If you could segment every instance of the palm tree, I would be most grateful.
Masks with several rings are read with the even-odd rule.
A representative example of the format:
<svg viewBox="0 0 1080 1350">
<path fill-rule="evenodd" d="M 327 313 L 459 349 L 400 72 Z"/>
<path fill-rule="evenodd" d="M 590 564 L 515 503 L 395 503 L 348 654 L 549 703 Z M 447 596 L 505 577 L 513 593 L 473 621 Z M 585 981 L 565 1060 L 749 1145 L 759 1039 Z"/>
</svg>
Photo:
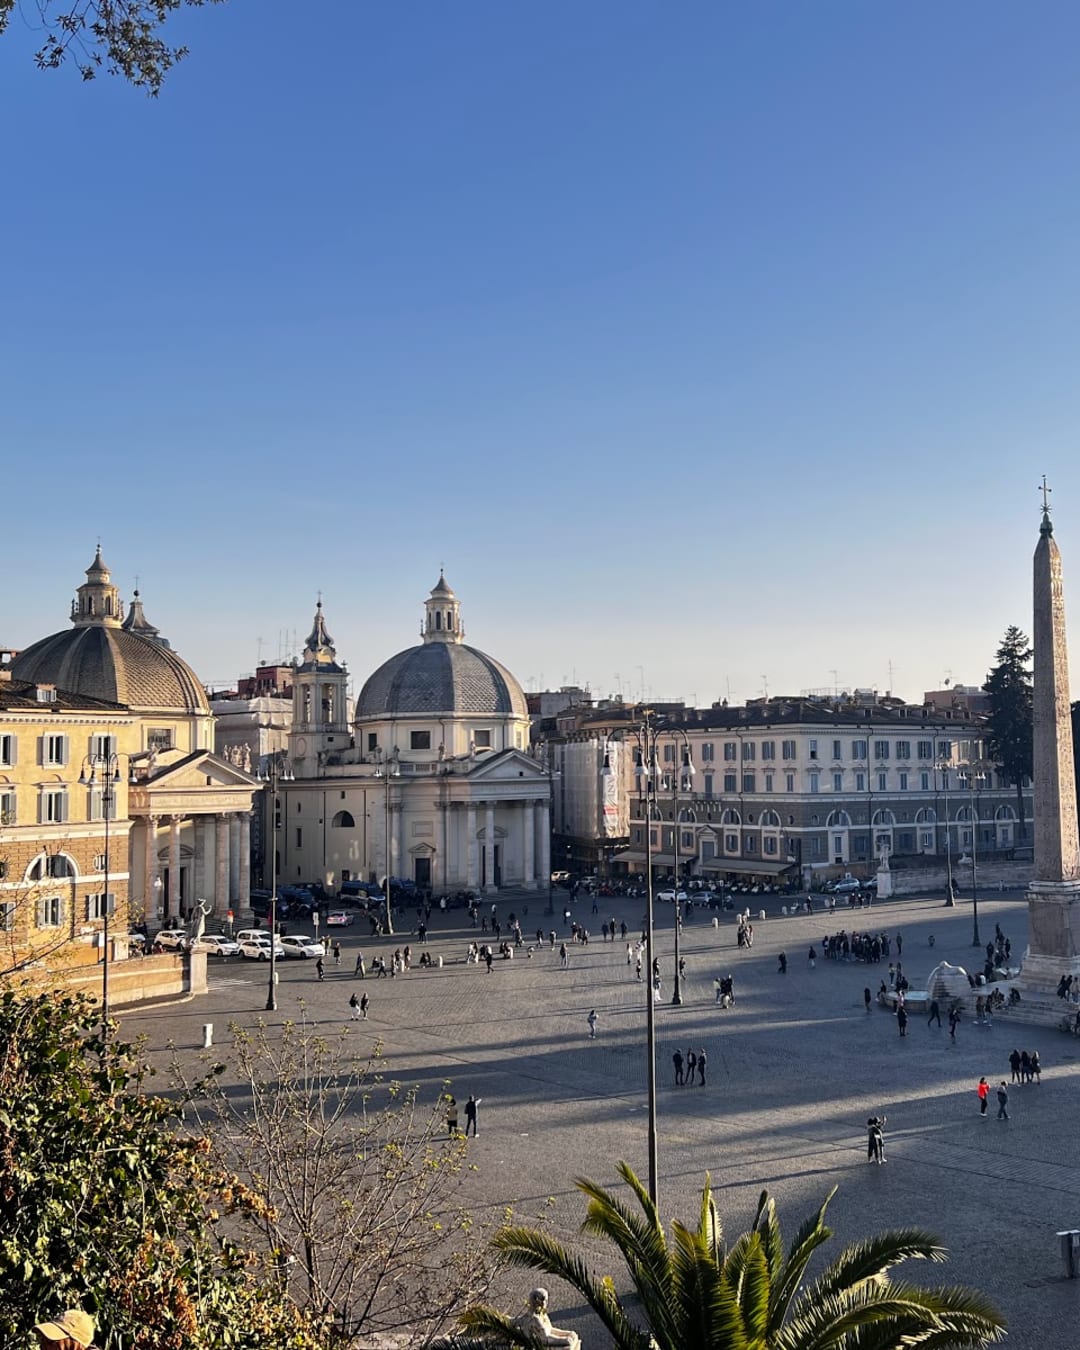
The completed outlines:
<svg viewBox="0 0 1080 1350">
<path fill-rule="evenodd" d="M 891 1280 L 888 1271 L 905 1260 L 945 1261 L 948 1253 L 934 1237 L 917 1229 L 898 1229 L 849 1245 L 809 1287 L 801 1288 L 812 1254 L 833 1234 L 823 1220 L 834 1191 L 798 1231 L 785 1254 L 775 1205 L 768 1192 L 762 1192 L 753 1226 L 727 1249 L 707 1174 L 696 1232 L 673 1221 L 670 1242 L 644 1186 L 626 1163 L 620 1163 L 617 1171 L 636 1196 L 641 1212 L 595 1183 L 579 1178 L 575 1184 L 590 1199 L 582 1231 L 612 1243 L 626 1264 L 639 1309 L 628 1310 L 610 1276 L 596 1277 L 583 1259 L 542 1230 L 509 1226 L 497 1233 L 493 1245 L 508 1263 L 559 1277 L 579 1291 L 606 1328 L 616 1350 L 886 1350 L 913 1347 L 956 1350 L 985 1346 L 1004 1337 L 1004 1320 L 984 1297 L 963 1287 L 924 1288 Z M 493 1307 L 474 1306 L 460 1320 L 466 1334 L 447 1343 L 460 1347 L 476 1336 L 533 1347 L 537 1341 Z"/>
</svg>

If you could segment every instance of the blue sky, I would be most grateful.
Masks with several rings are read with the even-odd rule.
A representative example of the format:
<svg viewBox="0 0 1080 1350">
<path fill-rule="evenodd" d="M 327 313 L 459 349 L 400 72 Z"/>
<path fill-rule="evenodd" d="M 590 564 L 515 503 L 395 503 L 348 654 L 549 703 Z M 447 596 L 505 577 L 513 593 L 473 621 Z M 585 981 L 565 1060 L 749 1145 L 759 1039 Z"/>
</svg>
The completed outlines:
<svg viewBox="0 0 1080 1350">
<path fill-rule="evenodd" d="M 0 110 L 8 127 L 1 226 L 0 415 L 7 562 L 0 644 L 21 646 L 59 628 L 98 538 L 125 594 L 139 573 L 148 613 L 205 680 L 222 683 L 305 634 L 319 589 L 339 651 L 359 679 L 414 638 L 441 562 L 461 599 L 469 640 L 506 662 L 528 688 L 567 682 L 699 701 L 846 684 L 894 688 L 912 698 L 944 679 L 980 682 L 1008 623 L 1030 629 L 1030 558 L 1038 530 L 1037 481 L 1050 475 L 1069 594 L 1080 594 L 1080 81 L 1080 8 L 1064 4 L 861 5 L 407 4 L 233 0 L 185 14 L 176 28 L 193 50 L 155 103 L 117 81 L 36 72 L 25 22 L 0 39 Z"/>
</svg>

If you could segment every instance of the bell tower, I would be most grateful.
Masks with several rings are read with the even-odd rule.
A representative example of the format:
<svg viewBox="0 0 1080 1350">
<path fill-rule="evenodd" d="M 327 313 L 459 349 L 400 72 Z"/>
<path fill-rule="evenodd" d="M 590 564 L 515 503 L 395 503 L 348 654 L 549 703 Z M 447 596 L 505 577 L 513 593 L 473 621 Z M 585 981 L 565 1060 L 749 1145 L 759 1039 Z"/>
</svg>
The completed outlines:
<svg viewBox="0 0 1080 1350">
<path fill-rule="evenodd" d="M 302 661 L 295 673 L 293 683 L 293 724 L 290 736 L 290 756 L 296 777 L 315 777 L 329 754 L 347 749 L 350 743 L 347 702 L 348 671 L 344 665 L 338 663 L 334 643 L 327 629 L 320 597 L 317 604 L 312 629 L 306 640 Z"/>
<path fill-rule="evenodd" d="M 440 576 L 425 604 L 425 625 L 422 631 L 424 643 L 463 643 L 464 631 L 460 616 L 460 603 L 440 570 Z"/>
<path fill-rule="evenodd" d="M 112 583 L 110 571 L 103 560 L 99 543 L 92 565 L 86 570 L 87 581 L 79 586 L 71 608 L 71 620 L 77 626 L 99 625 L 113 627 L 121 626 L 123 612 L 118 590 Z"/>
</svg>

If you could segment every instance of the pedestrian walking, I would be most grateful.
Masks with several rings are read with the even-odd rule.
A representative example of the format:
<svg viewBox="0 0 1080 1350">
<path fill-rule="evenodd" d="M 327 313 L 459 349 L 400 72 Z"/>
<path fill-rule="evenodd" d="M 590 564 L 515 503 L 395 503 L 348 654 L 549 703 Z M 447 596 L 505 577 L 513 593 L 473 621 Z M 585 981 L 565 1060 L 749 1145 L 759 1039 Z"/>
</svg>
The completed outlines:
<svg viewBox="0 0 1080 1350">
<path fill-rule="evenodd" d="M 492 974 L 493 962 L 493 953 L 489 944 L 485 949 L 484 956 L 488 975 Z"/>
<path fill-rule="evenodd" d="M 864 987 L 864 1004 L 866 1013 L 870 1014 L 872 1010 L 871 1006 L 872 1002 L 872 997 L 870 987 Z"/>
<path fill-rule="evenodd" d="M 466 1103 L 465 1109 L 466 1121 L 466 1137 L 468 1137 L 471 1128 L 474 1137 L 478 1135 L 478 1106 L 482 1100 L 470 1095 Z"/>
<path fill-rule="evenodd" d="M 808 964 L 810 969 L 813 970 L 816 968 L 816 952 L 815 947 L 811 945 L 808 956 Z"/>
<path fill-rule="evenodd" d="M 1001 1080 L 997 1093 L 997 1098 L 999 1105 L 997 1120 L 1008 1120 L 1010 1117 L 1007 1109 L 1009 1097 L 1008 1087 L 1005 1080 Z"/>
<path fill-rule="evenodd" d="M 987 1111 L 989 1088 L 988 1082 L 985 1076 L 980 1077 L 977 1089 L 980 1105 L 980 1117 L 985 1119 Z"/>
<path fill-rule="evenodd" d="M 902 943 L 903 941 L 902 934 L 898 931 L 896 935 L 896 948 L 898 957 L 902 956 Z"/>
<path fill-rule="evenodd" d="M 361 996 L 360 1003 L 360 1008 L 362 1020 L 367 1020 L 369 1003 L 369 998 L 366 992 Z"/>
<path fill-rule="evenodd" d="M 323 958 L 320 957 L 316 959 L 315 968 L 318 980 L 321 981 L 325 979 L 325 974 Z"/>
<path fill-rule="evenodd" d="M 868 1162 L 876 1162 L 879 1166 L 886 1162 L 884 1147 L 884 1127 L 887 1121 L 887 1117 L 883 1115 L 879 1116 L 874 1115 L 867 1120 L 868 1136 Z"/>
<path fill-rule="evenodd" d="M 706 1074 L 707 1060 L 705 1048 L 701 1048 L 698 1053 L 697 1066 L 699 1077 L 699 1085 L 703 1087 L 706 1083 Z"/>
<path fill-rule="evenodd" d="M 560 957 L 561 967 L 565 970 L 568 966 L 568 954 L 566 944 L 562 943 L 560 946 Z"/>
<path fill-rule="evenodd" d="M 1019 1081 L 1022 1083 L 1028 1083 L 1031 1079 L 1031 1061 L 1029 1052 L 1025 1051 L 1021 1053 L 1019 1069 Z"/>
<path fill-rule="evenodd" d="M 956 1029 L 960 1021 L 960 1013 L 958 1004 L 954 1004 L 950 1008 L 949 1015 L 950 1039 L 955 1043 L 956 1035 Z"/>
<path fill-rule="evenodd" d="M 332 949 L 335 967 L 340 967 L 341 961 L 341 946 L 340 941 L 335 940 Z"/>
<path fill-rule="evenodd" d="M 354 970 L 354 976 L 359 975 L 360 978 L 366 978 L 365 958 L 362 952 L 358 952 L 355 963 Z"/>
<path fill-rule="evenodd" d="M 686 1063 L 687 1067 L 684 1085 L 692 1085 L 695 1080 L 695 1075 L 697 1063 L 696 1053 L 692 1049 L 687 1052 Z"/>
<path fill-rule="evenodd" d="M 590 1012 L 587 1018 L 590 1039 L 596 1039 L 596 1026 L 598 1021 L 598 1017 L 594 1008 Z"/>
<path fill-rule="evenodd" d="M 937 999 L 932 999 L 930 1005 L 929 1014 L 927 1023 L 928 1027 L 936 1021 L 937 1025 L 941 1027 L 940 1007 Z"/>
<path fill-rule="evenodd" d="M 724 988 L 724 981 L 719 977 L 714 980 L 715 998 L 715 1002 L 720 1003 L 722 999 Z"/>
<path fill-rule="evenodd" d="M 899 1030 L 899 1034 L 901 1038 L 906 1037 L 906 1030 L 908 1019 L 908 1015 L 906 1009 L 902 1003 L 897 1006 L 896 1014 Z"/>
<path fill-rule="evenodd" d="M 1011 1081 L 1014 1083 L 1021 1081 L 1021 1066 L 1022 1058 L 1020 1052 L 1014 1048 L 1009 1057 L 1009 1061 L 1011 1070 Z"/>
<path fill-rule="evenodd" d="M 635 966 L 636 978 L 639 983 L 642 978 L 642 962 L 639 956 Z"/>
<path fill-rule="evenodd" d="M 349 1000 L 349 1005 L 352 1011 L 352 1020 L 358 1020 L 360 1016 L 360 1002 L 356 993 L 353 993 Z"/>
<path fill-rule="evenodd" d="M 458 1132 L 458 1123 L 459 1119 L 457 1102 L 455 1097 L 451 1094 L 447 1094 L 446 1099 L 446 1118 L 448 1135 L 452 1138 L 456 1136 Z"/>
<path fill-rule="evenodd" d="M 779 960 L 778 973 L 785 975 L 787 971 L 787 958 L 785 953 L 781 952 L 779 955 Z"/>
<path fill-rule="evenodd" d="M 684 1062 L 682 1052 L 677 1049 L 672 1056 L 675 1078 L 675 1085 L 683 1085 L 684 1081 Z"/>
<path fill-rule="evenodd" d="M 1041 1085 L 1041 1066 L 1038 1051 L 1031 1051 L 1030 1068 L 1031 1078 L 1037 1085 Z"/>
</svg>

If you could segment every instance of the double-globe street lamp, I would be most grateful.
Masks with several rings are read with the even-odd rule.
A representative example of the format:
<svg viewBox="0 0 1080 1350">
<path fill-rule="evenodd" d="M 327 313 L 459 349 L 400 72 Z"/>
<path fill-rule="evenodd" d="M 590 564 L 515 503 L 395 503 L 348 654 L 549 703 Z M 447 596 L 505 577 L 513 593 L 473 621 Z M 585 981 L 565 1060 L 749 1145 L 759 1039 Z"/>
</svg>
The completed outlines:
<svg viewBox="0 0 1080 1350">
<path fill-rule="evenodd" d="M 682 1006 L 680 963 L 681 958 L 680 939 L 682 923 L 682 907 L 680 901 L 680 841 L 681 828 L 679 798 L 680 788 L 687 792 L 692 790 L 695 769 L 692 759 L 689 740 L 684 730 L 676 728 L 670 731 L 673 747 L 673 769 L 669 779 L 665 777 L 664 786 L 670 785 L 673 793 L 673 836 L 675 881 L 674 894 L 675 920 L 675 946 L 674 955 L 675 967 L 672 1005 Z M 681 761 L 679 737 L 681 739 Z"/>
<path fill-rule="evenodd" d="M 384 838 L 385 856 L 384 860 L 385 876 L 384 884 L 385 894 L 384 898 L 386 929 L 386 934 L 393 935 L 391 890 L 392 844 L 390 823 L 391 815 L 390 788 L 392 780 L 399 777 L 401 772 L 397 747 L 392 755 L 383 757 L 380 752 L 376 765 L 374 776 L 384 782 Z"/>
<path fill-rule="evenodd" d="M 941 773 L 944 798 L 947 881 L 947 894 L 944 907 L 955 907 L 955 896 L 952 867 L 951 846 L 951 825 L 949 811 L 949 781 L 950 761 L 942 760 L 936 766 L 937 770 Z"/>
<path fill-rule="evenodd" d="M 277 1011 L 277 974 L 276 969 L 277 919 L 277 847 L 278 825 L 278 791 L 280 782 L 294 781 L 294 776 L 291 767 L 283 752 L 273 752 L 268 758 L 265 774 L 259 776 L 268 785 L 271 819 L 270 844 L 269 971 L 266 1011 Z"/>
<path fill-rule="evenodd" d="M 101 916 L 103 924 L 102 999 L 102 1035 L 107 1038 L 109 1023 L 109 970 L 110 942 L 109 925 L 113 905 L 109 890 L 110 850 L 110 822 L 114 818 L 116 802 L 116 786 L 122 781 L 119 755 L 114 752 L 92 753 L 84 757 L 78 781 L 81 786 L 99 791 L 104 825 L 104 848 L 103 861 L 104 891 Z"/>
<path fill-rule="evenodd" d="M 971 828 L 971 850 L 973 917 L 973 932 L 972 947 L 982 947 L 979 929 L 978 918 L 977 861 L 978 805 L 976 799 L 976 778 L 981 778 L 991 766 L 980 760 L 974 760 L 967 763 L 966 772 L 969 793 Z"/>
</svg>

